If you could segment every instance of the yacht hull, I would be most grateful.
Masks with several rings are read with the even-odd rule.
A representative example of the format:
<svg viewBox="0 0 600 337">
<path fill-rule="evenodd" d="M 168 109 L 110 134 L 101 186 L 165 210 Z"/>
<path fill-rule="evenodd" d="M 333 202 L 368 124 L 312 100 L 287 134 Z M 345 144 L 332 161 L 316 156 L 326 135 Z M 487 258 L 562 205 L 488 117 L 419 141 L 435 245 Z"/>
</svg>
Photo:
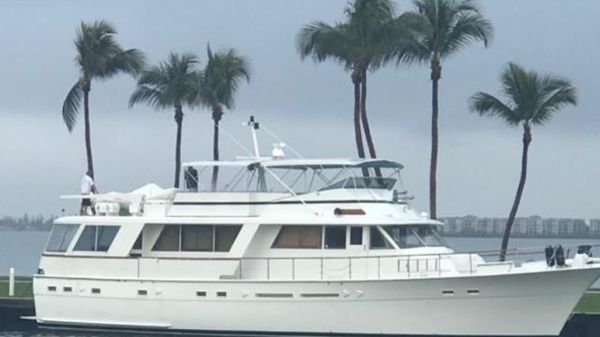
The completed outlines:
<svg viewBox="0 0 600 337">
<path fill-rule="evenodd" d="M 374 334 L 420 336 L 558 336 L 561 330 L 581 296 L 600 274 L 598 267 L 584 267 L 498 275 L 479 275 L 439 278 L 421 278 L 398 280 L 290 281 L 217 280 L 213 281 L 70 278 L 39 275 L 35 277 L 34 286 L 37 321 L 44 326 L 171 332 L 319 335 L 328 334 Z"/>
</svg>

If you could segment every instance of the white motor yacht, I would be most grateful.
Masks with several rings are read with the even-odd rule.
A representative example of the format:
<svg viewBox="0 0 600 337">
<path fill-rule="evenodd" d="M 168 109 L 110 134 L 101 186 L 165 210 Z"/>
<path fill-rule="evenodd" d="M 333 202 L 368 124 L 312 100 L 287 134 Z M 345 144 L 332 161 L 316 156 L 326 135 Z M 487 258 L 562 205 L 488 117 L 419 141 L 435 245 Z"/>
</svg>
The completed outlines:
<svg viewBox="0 0 600 337">
<path fill-rule="evenodd" d="M 184 163 L 185 188 L 164 190 L 152 184 L 130 193 L 94 195 L 96 215 L 57 218 L 34 279 L 36 319 L 41 327 L 196 333 L 322 335 L 341 334 L 468 336 L 557 336 L 585 291 L 600 275 L 600 261 L 583 253 L 561 260 L 552 255 L 549 260 L 497 262 L 497 254 L 490 258 L 474 253 L 456 253 L 445 245 L 435 229 L 443 224 L 414 209 L 400 179 L 401 163 L 380 159 L 286 159 L 282 144 L 276 144 L 272 157 L 261 157 L 255 142 L 255 155 L 230 161 Z M 212 170 L 219 167 L 217 184 L 211 184 Z M 254 135 L 259 124 L 250 121 Z"/>
</svg>

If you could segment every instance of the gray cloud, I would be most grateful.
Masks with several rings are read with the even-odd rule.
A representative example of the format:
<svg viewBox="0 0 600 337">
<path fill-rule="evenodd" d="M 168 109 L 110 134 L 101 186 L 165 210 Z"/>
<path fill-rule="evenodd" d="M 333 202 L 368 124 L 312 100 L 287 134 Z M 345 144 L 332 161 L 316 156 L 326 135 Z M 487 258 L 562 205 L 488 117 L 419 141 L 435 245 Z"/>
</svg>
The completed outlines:
<svg viewBox="0 0 600 337">
<path fill-rule="evenodd" d="M 170 51 L 195 52 L 204 60 L 207 41 L 214 49 L 233 46 L 252 60 L 253 82 L 241 88 L 235 110 L 226 114 L 223 128 L 241 139 L 247 139 L 246 130 L 239 125 L 252 113 L 293 146 L 308 156 L 353 156 L 352 114 L 352 88 L 348 74 L 337 63 L 301 61 L 294 47 L 294 36 L 301 26 L 315 20 L 340 21 L 346 1 L 215 0 L 209 1 L 0 1 L 0 39 L 4 48 L 0 56 L 0 133 L 0 214 L 40 213 L 57 215 L 65 205 L 70 212 L 77 207 L 59 200 L 57 195 L 75 193 L 85 165 L 82 124 L 70 135 L 62 123 L 60 109 L 64 96 L 77 78 L 72 41 L 79 22 L 103 18 L 115 24 L 119 31 L 119 40 L 124 46 L 144 49 L 151 64 L 163 59 Z M 594 192 L 600 188 L 597 170 L 600 141 L 596 135 L 600 122 L 596 109 L 600 102 L 594 75 L 600 50 L 594 42 L 600 29 L 595 16 L 600 7 L 597 1 L 485 1 L 481 7 L 496 27 L 496 36 L 490 48 L 474 45 L 444 62 L 441 97 L 440 213 L 444 215 L 475 214 L 503 217 L 508 212 L 518 177 L 520 153 L 520 131 L 503 125 L 499 120 L 485 120 L 467 112 L 467 97 L 480 90 L 498 93 L 498 74 L 509 60 L 540 71 L 561 74 L 575 81 L 582 99 L 579 107 L 566 109 L 547 126 L 535 130 L 531 152 L 530 173 L 521 210 L 524 215 L 599 217 Z M 164 186 L 171 185 L 175 125 L 170 111 L 153 111 L 142 105 L 129 110 L 126 103 L 134 85 L 133 79 L 122 76 L 105 82 L 94 82 L 91 95 L 92 131 L 98 183 L 102 190 L 128 190 L 152 180 Z M 389 66 L 371 75 L 368 108 L 380 155 L 406 163 L 405 179 L 418 207 L 427 210 L 430 98 L 428 67 L 424 66 Z M 207 111 L 186 111 L 184 126 L 184 159 L 193 160 L 210 158 L 211 122 Z M 225 158 L 241 154 L 231 141 L 222 142 Z M 411 9 L 410 1 L 397 2 L 401 10 Z"/>
</svg>

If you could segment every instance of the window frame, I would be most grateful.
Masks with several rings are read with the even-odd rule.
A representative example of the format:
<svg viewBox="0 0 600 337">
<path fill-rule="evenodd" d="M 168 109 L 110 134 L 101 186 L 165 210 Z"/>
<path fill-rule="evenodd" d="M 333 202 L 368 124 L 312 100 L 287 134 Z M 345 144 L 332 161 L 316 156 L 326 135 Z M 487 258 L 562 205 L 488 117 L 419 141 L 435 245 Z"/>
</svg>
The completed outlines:
<svg viewBox="0 0 600 337">
<path fill-rule="evenodd" d="M 161 224 L 162 228 L 151 247 L 150 251 L 153 253 L 182 253 L 186 254 L 191 253 L 229 253 L 234 246 L 244 225 L 245 224 L 200 224 L 198 223 L 172 224 L 166 223 L 168 224 Z M 195 227 L 193 226 L 204 227 L 210 227 L 211 248 L 208 250 L 184 249 L 183 239 L 185 230 L 184 227 Z M 168 249 L 169 250 L 157 249 L 157 245 L 160 241 L 165 231 L 169 227 L 176 227 L 178 232 L 178 241 L 176 250 Z M 223 228 L 227 227 L 232 229 L 236 232 L 227 250 L 216 250 L 217 242 L 216 244 L 217 235 L 216 235 L 218 227 Z"/>
<path fill-rule="evenodd" d="M 74 252 L 99 253 L 107 253 L 110 249 L 121 228 L 121 225 L 108 225 L 86 224 L 82 224 L 83 228 L 80 230 L 72 250 Z M 93 231 L 94 235 L 93 240 L 93 249 L 82 249 L 77 247 L 84 234 L 88 228 L 94 228 Z M 100 250 L 99 247 L 99 236 L 100 228 L 107 229 L 116 229 L 116 230 L 110 239 L 105 251 L 104 249 Z"/>
<path fill-rule="evenodd" d="M 364 233 L 364 226 L 355 226 L 352 225 L 348 226 L 350 230 L 349 231 L 348 246 L 361 246 L 363 245 L 364 237 L 363 239 Z M 358 230 L 358 233 L 354 233 L 358 235 L 358 241 L 357 243 L 353 243 L 353 232 L 355 232 L 355 230 Z"/>
<path fill-rule="evenodd" d="M 301 250 L 310 249 L 318 249 L 322 250 L 324 247 L 324 225 L 299 225 L 293 224 L 295 225 L 289 224 L 291 225 L 281 225 L 277 234 L 271 245 L 270 249 L 303 249 Z M 289 228 L 293 227 L 300 228 L 298 227 L 310 228 L 320 228 L 320 242 L 318 247 L 305 247 L 299 246 L 295 247 L 289 246 L 277 246 L 279 240 L 285 228 Z"/>
<path fill-rule="evenodd" d="M 79 231 L 81 224 L 53 224 L 52 228 L 48 237 L 48 239 L 44 248 L 44 253 L 55 254 L 63 254 L 69 251 L 69 249 L 73 244 L 74 239 Z M 56 249 L 49 250 L 49 246 L 53 237 L 54 232 L 57 227 L 68 229 L 70 226 L 70 231 L 63 232 L 58 245 Z M 65 238 L 69 236 L 70 237 L 65 247 Z"/>
<path fill-rule="evenodd" d="M 323 240 L 323 249 L 330 250 L 343 250 L 347 249 L 348 245 L 348 226 L 344 225 L 325 225 L 327 226 L 323 226 L 323 236 L 322 234 Z M 343 235 L 341 236 L 343 239 L 343 247 L 337 246 L 333 247 L 329 247 L 327 243 L 328 243 L 327 238 L 328 240 L 328 230 L 338 230 L 343 231 Z M 342 233 L 337 233 L 340 234 Z"/>
</svg>

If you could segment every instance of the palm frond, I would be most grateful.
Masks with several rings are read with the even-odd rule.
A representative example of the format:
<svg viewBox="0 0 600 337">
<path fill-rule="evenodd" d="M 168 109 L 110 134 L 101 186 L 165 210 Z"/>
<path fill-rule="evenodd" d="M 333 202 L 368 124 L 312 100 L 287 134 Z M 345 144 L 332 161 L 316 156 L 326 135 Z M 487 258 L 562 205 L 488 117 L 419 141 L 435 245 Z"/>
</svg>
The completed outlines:
<svg viewBox="0 0 600 337">
<path fill-rule="evenodd" d="M 306 26 L 301 29 L 296 38 L 296 45 L 302 59 L 310 56 L 316 61 L 320 62 L 329 59 L 334 59 L 339 62 L 343 63 L 348 67 L 351 63 L 351 54 L 350 49 L 352 45 L 348 33 L 347 25 L 339 24 L 332 26 L 322 22 L 317 22 Z"/>
<path fill-rule="evenodd" d="M 504 94 L 511 104 L 505 104 L 506 108 L 501 106 L 501 101 L 488 94 L 478 93 L 471 98 L 471 109 L 483 115 L 499 115 L 510 124 L 514 125 L 521 124 L 528 126 L 533 124 L 540 125 L 549 121 L 556 112 L 566 105 L 577 105 L 576 89 L 569 80 L 561 77 L 550 75 L 543 76 L 534 71 L 526 69 L 514 63 L 509 63 L 501 75 L 501 80 Z"/>
<path fill-rule="evenodd" d="M 205 67 L 198 77 L 198 91 L 195 98 L 196 104 L 213 107 L 222 105 L 229 109 L 233 108 L 235 95 L 242 80 L 250 81 L 250 66 L 248 60 L 242 56 L 234 49 L 230 49 L 214 52 L 207 46 L 208 61 Z"/>
<path fill-rule="evenodd" d="M 167 60 L 149 68 L 141 72 L 137 82 L 137 87 L 130 98 L 129 103 L 130 107 L 138 103 L 144 102 L 157 109 L 165 108 L 178 105 L 190 104 L 192 97 L 197 90 L 197 71 L 194 66 L 198 63 L 195 55 L 189 53 L 183 54 L 170 53 Z"/>
<path fill-rule="evenodd" d="M 79 80 L 73 86 L 68 93 L 63 104 L 62 113 L 63 119 L 70 133 L 72 131 L 75 125 L 77 117 L 81 103 L 82 97 L 82 92 Z"/>
<path fill-rule="evenodd" d="M 493 35 L 493 28 L 490 22 L 484 18 L 475 2 L 470 0 L 413 0 L 417 13 L 428 23 L 429 29 L 424 31 L 419 44 L 429 49 L 429 56 L 437 55 L 444 57 L 455 53 L 472 42 L 482 41 L 487 47 Z M 407 54 L 409 59 L 418 59 L 422 58 Z M 419 54 L 423 55 L 425 53 L 421 52 Z"/>
<path fill-rule="evenodd" d="M 567 80 L 547 78 L 543 81 L 546 82 L 542 90 L 542 96 L 544 97 L 536 111 L 532 115 L 531 122 L 534 124 L 543 124 L 550 120 L 553 114 L 557 112 L 566 105 L 577 105 L 578 101 L 576 88 Z"/>
<path fill-rule="evenodd" d="M 161 101 L 161 92 L 157 89 L 146 86 L 138 86 L 131 96 L 129 100 L 129 107 L 132 108 L 135 104 L 144 102 L 156 109 L 169 107 L 171 106 Z"/>
<path fill-rule="evenodd" d="M 141 72 L 144 67 L 145 63 L 145 57 L 143 53 L 137 49 L 131 49 L 127 50 L 121 51 L 107 59 L 105 70 L 103 73 L 103 77 L 108 77 L 112 76 L 117 73 L 122 72 L 130 75 L 135 76 Z"/>
<path fill-rule="evenodd" d="M 471 13 L 464 13 L 459 15 L 459 16 L 455 23 L 451 28 L 445 41 L 445 43 L 442 49 L 442 55 L 446 56 L 455 53 L 470 43 L 476 41 L 482 41 L 486 47 L 487 47 L 493 36 L 493 29 L 491 23 L 480 15 Z"/>
<path fill-rule="evenodd" d="M 479 92 L 470 97 L 470 110 L 477 113 L 481 116 L 495 117 L 499 117 L 504 120 L 509 124 L 514 126 L 518 125 L 521 121 L 518 114 L 511 107 L 504 103 L 499 99 L 492 95 L 484 92 Z"/>
<path fill-rule="evenodd" d="M 431 55 L 430 49 L 425 43 L 425 37 L 431 35 L 431 27 L 426 19 L 418 13 L 412 12 L 405 12 L 392 21 L 389 29 L 390 33 L 387 43 L 393 47 L 393 51 L 385 56 L 386 62 L 395 59 L 397 64 L 403 63 L 407 64 L 429 62 Z"/>
</svg>

